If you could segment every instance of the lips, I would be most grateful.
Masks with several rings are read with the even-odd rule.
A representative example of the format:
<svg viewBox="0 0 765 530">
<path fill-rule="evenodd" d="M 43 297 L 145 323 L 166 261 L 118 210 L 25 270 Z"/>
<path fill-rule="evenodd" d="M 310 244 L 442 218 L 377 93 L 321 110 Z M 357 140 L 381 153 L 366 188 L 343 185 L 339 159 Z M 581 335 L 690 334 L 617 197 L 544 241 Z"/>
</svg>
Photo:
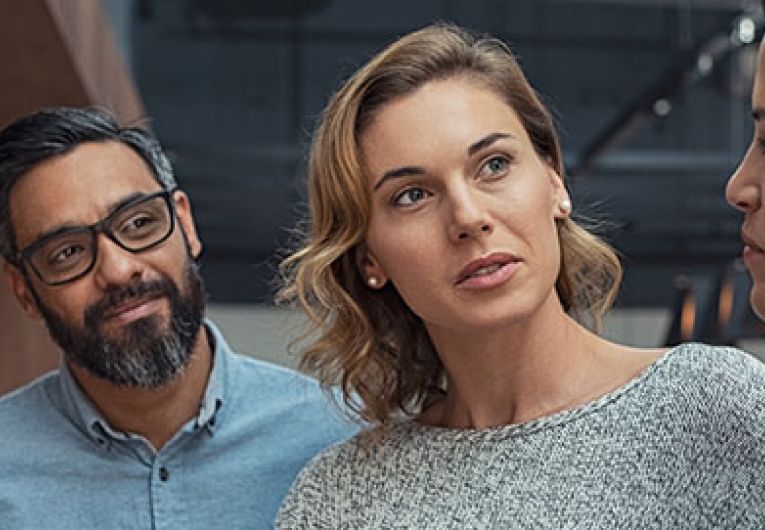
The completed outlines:
<svg viewBox="0 0 765 530">
<path fill-rule="evenodd" d="M 474 260 L 467 264 L 458 274 L 455 284 L 460 285 L 467 281 L 472 279 L 490 275 L 494 273 L 509 264 L 522 261 L 515 256 L 505 253 L 494 253 L 485 257 Z"/>
<path fill-rule="evenodd" d="M 149 296 L 132 299 L 116 306 L 104 313 L 103 318 L 104 320 L 116 318 L 144 305 L 160 298 L 161 297 L 155 295 L 153 296 Z"/>
</svg>

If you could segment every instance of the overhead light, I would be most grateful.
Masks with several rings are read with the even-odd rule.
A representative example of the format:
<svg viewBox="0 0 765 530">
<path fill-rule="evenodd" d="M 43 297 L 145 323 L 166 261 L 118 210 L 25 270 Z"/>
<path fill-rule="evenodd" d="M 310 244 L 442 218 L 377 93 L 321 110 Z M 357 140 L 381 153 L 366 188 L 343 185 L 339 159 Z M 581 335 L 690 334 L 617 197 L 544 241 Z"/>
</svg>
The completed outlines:
<svg viewBox="0 0 765 530">
<path fill-rule="evenodd" d="M 671 103 L 667 99 L 662 98 L 655 100 L 653 107 L 653 111 L 656 116 L 661 117 L 665 117 L 671 112 L 672 108 Z"/>
<path fill-rule="evenodd" d="M 711 72 L 714 66 L 714 60 L 712 56 L 708 53 L 704 53 L 698 56 L 697 63 L 697 70 L 701 76 L 705 76 Z"/>
<path fill-rule="evenodd" d="M 732 37 L 735 42 L 746 45 L 754 42 L 756 35 L 756 24 L 753 18 L 749 16 L 742 16 L 736 23 Z"/>
</svg>

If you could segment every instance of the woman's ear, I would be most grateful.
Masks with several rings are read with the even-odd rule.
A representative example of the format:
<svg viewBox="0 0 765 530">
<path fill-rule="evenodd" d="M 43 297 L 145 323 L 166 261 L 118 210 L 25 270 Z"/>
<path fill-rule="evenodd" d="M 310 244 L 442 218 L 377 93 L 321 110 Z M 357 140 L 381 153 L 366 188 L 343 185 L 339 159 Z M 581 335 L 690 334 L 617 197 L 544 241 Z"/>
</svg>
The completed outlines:
<svg viewBox="0 0 765 530">
<path fill-rule="evenodd" d="M 356 266 L 365 284 L 372 289 L 380 289 L 388 282 L 388 277 L 380 263 L 365 243 L 360 243 L 356 249 Z"/>
<path fill-rule="evenodd" d="M 553 200 L 553 214 L 556 219 L 562 219 L 567 218 L 570 214 L 572 209 L 572 205 L 570 197 L 566 189 L 562 178 L 554 168 L 548 164 L 548 170 L 550 178 L 551 189 Z"/>
</svg>

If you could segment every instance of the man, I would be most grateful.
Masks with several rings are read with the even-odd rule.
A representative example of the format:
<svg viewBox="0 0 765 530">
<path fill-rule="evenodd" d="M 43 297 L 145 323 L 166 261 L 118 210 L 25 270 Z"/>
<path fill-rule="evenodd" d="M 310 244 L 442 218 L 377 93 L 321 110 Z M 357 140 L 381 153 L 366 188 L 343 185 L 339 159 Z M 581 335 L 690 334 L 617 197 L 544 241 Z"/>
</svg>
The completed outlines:
<svg viewBox="0 0 765 530">
<path fill-rule="evenodd" d="M 170 165 L 153 136 L 140 128 L 120 128 L 107 114 L 93 109 L 60 108 L 40 112 L 17 121 L 0 133 L 0 249 L 5 259 L 4 273 L 10 287 L 27 316 L 42 319 L 63 353 L 61 368 L 0 400 L 0 528 L 271 528 L 279 503 L 302 465 L 320 449 L 351 434 L 354 428 L 330 406 L 314 382 L 296 373 L 234 354 L 213 324 L 204 319 L 205 293 L 195 260 L 202 247 L 195 229 L 188 197 L 177 188 Z"/>
<path fill-rule="evenodd" d="M 763 205 L 765 189 L 765 38 L 760 45 L 752 98 L 752 114 L 754 121 L 754 131 L 752 143 L 735 173 L 730 177 L 726 190 L 726 198 L 731 205 L 745 213 L 741 233 L 744 244 L 743 258 L 752 280 L 752 288 L 750 294 L 750 304 L 759 318 L 765 320 L 765 209 Z M 762 8 L 765 9 L 765 0 Z"/>
</svg>

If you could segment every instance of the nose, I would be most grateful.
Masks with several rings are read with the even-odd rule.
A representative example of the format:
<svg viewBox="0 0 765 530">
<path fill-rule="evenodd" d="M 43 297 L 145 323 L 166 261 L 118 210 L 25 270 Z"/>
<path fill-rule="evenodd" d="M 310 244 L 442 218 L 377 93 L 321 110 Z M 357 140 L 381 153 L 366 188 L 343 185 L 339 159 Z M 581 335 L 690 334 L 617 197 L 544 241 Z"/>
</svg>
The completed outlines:
<svg viewBox="0 0 765 530">
<path fill-rule="evenodd" d="M 471 190 L 467 186 L 451 192 L 449 204 L 452 211 L 452 219 L 449 231 L 450 238 L 455 242 L 459 242 L 488 235 L 493 232 L 494 226 L 485 207 L 481 202 L 476 190 Z"/>
<path fill-rule="evenodd" d="M 736 171 L 730 178 L 727 184 L 725 193 L 727 201 L 735 208 L 746 213 L 750 213 L 758 209 L 761 204 L 761 192 L 760 179 L 756 173 L 756 168 L 752 167 L 749 158 L 749 152 Z M 761 178 L 765 178 L 764 174 Z"/>
<path fill-rule="evenodd" d="M 134 279 L 143 276 L 144 266 L 138 255 L 122 248 L 103 234 L 99 234 L 97 243 L 98 251 L 94 274 L 99 287 L 104 288 L 114 285 L 124 285 Z"/>
</svg>

